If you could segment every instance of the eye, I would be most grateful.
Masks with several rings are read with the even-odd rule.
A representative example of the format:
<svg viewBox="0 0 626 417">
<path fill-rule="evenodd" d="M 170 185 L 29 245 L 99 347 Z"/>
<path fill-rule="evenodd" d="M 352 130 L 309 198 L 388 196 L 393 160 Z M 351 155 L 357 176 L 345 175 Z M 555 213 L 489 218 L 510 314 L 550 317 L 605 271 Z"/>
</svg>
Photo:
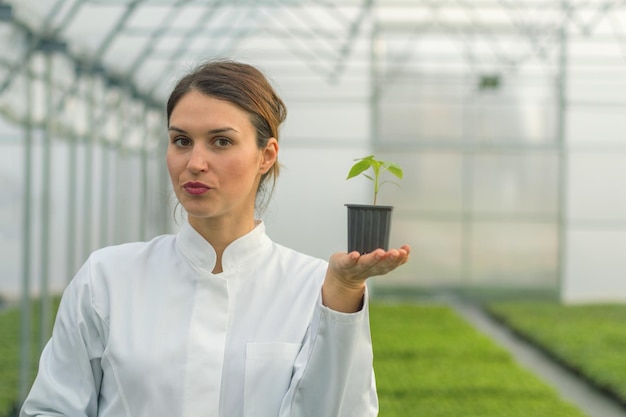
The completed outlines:
<svg viewBox="0 0 626 417">
<path fill-rule="evenodd" d="M 232 145 L 232 141 L 228 138 L 223 137 L 219 137 L 214 140 L 214 142 L 215 146 L 219 148 L 226 148 Z"/>
<path fill-rule="evenodd" d="M 188 138 L 183 136 L 180 136 L 172 138 L 171 142 L 176 146 L 181 148 L 190 146 L 192 143 L 191 139 Z"/>
</svg>

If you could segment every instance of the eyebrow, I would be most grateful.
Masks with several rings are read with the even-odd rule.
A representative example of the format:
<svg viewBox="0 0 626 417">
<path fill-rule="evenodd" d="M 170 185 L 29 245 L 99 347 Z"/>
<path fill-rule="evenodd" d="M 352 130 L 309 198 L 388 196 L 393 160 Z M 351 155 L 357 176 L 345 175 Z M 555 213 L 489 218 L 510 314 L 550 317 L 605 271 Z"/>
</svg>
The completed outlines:
<svg viewBox="0 0 626 417">
<path fill-rule="evenodd" d="M 238 132 L 237 130 L 231 127 L 224 127 L 220 128 L 212 129 L 206 132 L 209 134 L 217 134 L 227 132 Z M 189 133 L 184 130 L 184 129 L 174 126 L 169 126 L 168 131 L 173 131 L 186 134 Z"/>
</svg>

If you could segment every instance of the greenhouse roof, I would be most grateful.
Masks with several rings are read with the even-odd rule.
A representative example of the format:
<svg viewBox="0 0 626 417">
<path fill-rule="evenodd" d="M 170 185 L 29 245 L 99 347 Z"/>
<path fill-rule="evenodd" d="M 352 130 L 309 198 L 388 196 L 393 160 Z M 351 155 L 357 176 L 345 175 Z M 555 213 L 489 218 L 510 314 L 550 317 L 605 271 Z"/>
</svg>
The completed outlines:
<svg viewBox="0 0 626 417">
<path fill-rule="evenodd" d="M 472 68 L 480 72 L 501 72 L 531 65 L 546 69 L 557 64 L 565 21 L 569 24 L 569 36 L 583 36 L 594 31 L 602 33 L 608 48 L 624 48 L 622 15 L 608 12 L 620 8 L 624 1 L 504 0 L 386 0 L 382 1 L 364 0 L 97 0 L 0 0 L 0 20 L 14 22 L 13 29 L 2 29 L 17 47 L 1 54 L 0 89 L 6 87 L 34 51 L 59 51 L 67 54 L 72 66 L 103 73 L 109 82 L 124 84 L 146 99 L 162 101 L 175 78 L 183 71 L 199 61 L 217 57 L 226 57 L 250 62 L 266 70 L 273 78 L 288 79 L 305 85 L 311 77 L 331 82 L 352 77 L 369 77 L 376 68 L 371 62 L 383 62 L 385 72 L 391 74 L 429 63 L 450 68 Z M 590 52 L 598 56 L 598 48 L 590 46 Z"/>
</svg>

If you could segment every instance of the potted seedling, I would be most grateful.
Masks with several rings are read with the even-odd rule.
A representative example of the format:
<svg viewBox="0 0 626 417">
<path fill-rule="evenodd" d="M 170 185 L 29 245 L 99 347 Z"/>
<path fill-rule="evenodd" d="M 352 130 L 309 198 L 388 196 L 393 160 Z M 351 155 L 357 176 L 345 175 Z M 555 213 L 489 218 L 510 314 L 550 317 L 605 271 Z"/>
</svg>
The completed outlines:
<svg viewBox="0 0 626 417">
<path fill-rule="evenodd" d="M 390 231 L 392 206 L 385 206 L 377 205 L 377 197 L 381 186 L 387 183 L 397 183 L 387 180 L 383 180 L 383 176 L 390 174 L 399 179 L 403 179 L 403 172 L 400 166 L 395 163 L 375 159 L 374 154 L 357 160 L 348 173 L 347 179 L 363 176 L 373 182 L 373 204 L 366 205 L 362 204 L 346 204 L 348 211 L 348 252 L 357 251 L 362 254 L 368 253 L 380 248 L 388 251 Z"/>
</svg>

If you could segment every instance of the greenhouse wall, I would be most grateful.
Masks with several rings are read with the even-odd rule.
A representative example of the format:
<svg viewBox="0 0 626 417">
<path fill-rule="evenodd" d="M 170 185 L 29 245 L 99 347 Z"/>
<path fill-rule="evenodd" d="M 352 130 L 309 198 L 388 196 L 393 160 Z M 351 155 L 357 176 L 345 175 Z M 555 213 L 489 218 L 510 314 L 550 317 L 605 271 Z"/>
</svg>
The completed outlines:
<svg viewBox="0 0 626 417">
<path fill-rule="evenodd" d="M 10 0 L 14 15 L 0 15 L 0 41 L 13 47 L 0 51 L 0 183 L 4 189 L 0 201 L 0 297 L 13 300 L 26 288 L 35 295 L 50 282 L 50 291 L 59 292 L 92 250 L 98 247 L 175 232 L 184 215 L 175 205 L 164 164 L 165 126 L 163 104 L 177 76 L 208 57 L 227 57 L 255 64 L 266 73 L 288 106 L 288 116 L 280 137 L 282 172 L 272 199 L 259 215 L 266 223 L 270 236 L 279 243 L 324 259 L 346 247 L 346 203 L 366 203 L 373 199 L 367 179 L 344 180 L 354 159 L 375 153 L 381 159 L 400 163 L 406 174 L 397 186 L 385 184 L 379 202 L 393 206 L 392 246 L 408 243 L 413 249 L 411 262 L 373 285 L 433 290 L 493 288 L 552 292 L 568 302 L 626 301 L 626 229 L 625 60 L 621 29 L 626 16 L 623 5 L 561 2 L 530 2 L 519 8 L 512 2 L 482 2 L 472 9 L 460 4 L 346 3 L 337 8 L 283 4 L 257 8 L 221 6 L 195 27 L 198 38 L 183 23 L 195 10 L 185 9 L 166 31 L 148 31 L 147 23 L 166 20 L 171 7 L 148 2 L 137 7 L 149 14 L 138 14 L 122 2 L 81 3 L 82 7 L 41 5 Z M 103 53 L 86 69 L 78 58 L 91 49 Z M 220 30 L 231 14 L 239 16 L 234 33 Z M 35 30 L 56 24 L 58 37 L 47 38 Z M 102 16 L 91 28 L 85 21 Z M 109 67 L 125 77 L 112 77 Z"/>
</svg>

